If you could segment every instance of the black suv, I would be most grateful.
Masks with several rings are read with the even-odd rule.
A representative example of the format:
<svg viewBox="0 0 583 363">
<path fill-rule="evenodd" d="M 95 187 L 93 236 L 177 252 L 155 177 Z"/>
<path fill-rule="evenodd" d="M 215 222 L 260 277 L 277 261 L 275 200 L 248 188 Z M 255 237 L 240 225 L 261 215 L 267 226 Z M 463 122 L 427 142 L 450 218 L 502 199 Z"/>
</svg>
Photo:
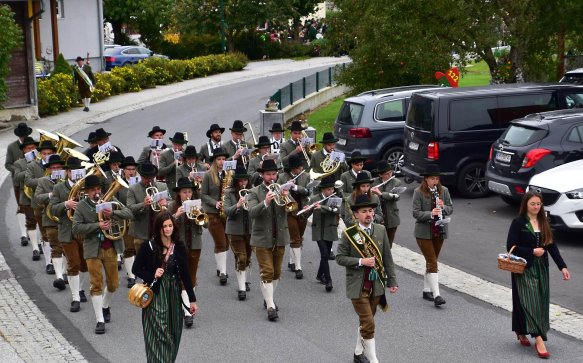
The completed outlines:
<svg viewBox="0 0 583 363">
<path fill-rule="evenodd" d="M 404 149 L 405 163 L 402 170 L 406 177 L 420 181 L 422 172 L 431 164 L 437 164 L 442 173 L 441 181 L 447 186 L 455 186 L 462 195 L 469 198 L 484 197 L 490 193 L 485 178 L 486 165 L 491 147 L 509 125 L 510 121 L 533 113 L 578 107 L 578 101 L 583 95 L 583 87 L 565 84 L 547 85 L 527 85 L 523 84 L 468 88 L 442 89 L 415 93 L 412 97 L 407 117 Z"/>
<path fill-rule="evenodd" d="M 486 177 L 489 190 L 501 195 L 506 202 L 513 204 L 522 199 L 530 179 L 534 175 L 562 164 L 577 160 L 583 159 L 583 109 L 573 109 L 529 115 L 522 119 L 513 121 L 509 127 L 493 145 L 490 154 L 490 159 L 487 165 Z M 579 107 L 583 107 L 583 96 L 579 101 Z"/>
<path fill-rule="evenodd" d="M 435 85 L 417 85 L 411 86 L 389 88 L 365 92 L 345 100 L 338 114 L 334 127 L 334 134 L 339 140 L 336 146 L 337 150 L 349 155 L 355 150 L 359 150 L 366 157 L 365 168 L 369 170 L 373 169 L 379 160 L 385 160 L 395 168 L 396 174 L 400 174 L 400 169 L 403 163 L 403 131 L 405 123 L 405 119 L 411 95 L 416 91 L 440 88 Z"/>
</svg>

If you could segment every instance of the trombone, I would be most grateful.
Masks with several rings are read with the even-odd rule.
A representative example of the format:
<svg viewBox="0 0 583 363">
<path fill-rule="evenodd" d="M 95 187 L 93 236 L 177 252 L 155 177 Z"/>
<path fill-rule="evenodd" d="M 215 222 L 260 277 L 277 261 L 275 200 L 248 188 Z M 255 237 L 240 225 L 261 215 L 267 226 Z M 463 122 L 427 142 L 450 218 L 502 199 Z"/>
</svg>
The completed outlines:
<svg viewBox="0 0 583 363">
<path fill-rule="evenodd" d="M 252 145 L 256 145 L 257 143 L 257 139 L 252 126 L 250 122 L 248 122 L 243 125 L 246 126 L 247 124 L 251 133 L 252 139 L 254 144 Z M 250 159 L 256 157 L 259 153 L 258 149 L 255 149 L 251 154 Z M 244 139 L 247 140 L 245 137 L 244 135 Z"/>
</svg>

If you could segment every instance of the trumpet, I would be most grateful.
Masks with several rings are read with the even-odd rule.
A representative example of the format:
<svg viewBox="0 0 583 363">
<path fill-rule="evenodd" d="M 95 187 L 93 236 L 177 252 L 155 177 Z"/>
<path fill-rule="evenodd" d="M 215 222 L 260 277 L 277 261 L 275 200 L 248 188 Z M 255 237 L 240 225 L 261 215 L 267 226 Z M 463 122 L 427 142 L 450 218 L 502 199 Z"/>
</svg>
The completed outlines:
<svg viewBox="0 0 583 363">
<path fill-rule="evenodd" d="M 284 206 L 286 212 L 295 212 L 298 208 L 298 204 L 292 199 L 287 195 L 283 195 L 283 190 L 280 184 L 274 182 L 268 186 L 268 190 L 275 194 L 274 202 L 279 206 Z"/>
<path fill-rule="evenodd" d="M 153 183 L 150 183 L 150 185 L 146 190 L 146 195 L 152 199 L 151 209 L 155 212 L 158 212 L 166 210 L 166 207 L 159 204 L 159 202 L 155 201 L 154 196 L 159 192 L 158 188 L 153 185 Z"/>
<path fill-rule="evenodd" d="M 250 190 L 251 189 L 240 189 L 238 193 L 240 198 L 244 198 L 243 206 L 242 206 L 244 210 L 249 210 L 248 207 L 247 195 L 249 194 Z"/>
<path fill-rule="evenodd" d="M 196 225 L 201 226 L 201 227 L 208 223 L 209 219 L 208 220 L 208 215 L 202 211 L 202 209 L 197 208 L 193 206 L 185 210 L 185 213 L 187 218 L 191 220 L 194 220 Z"/>
</svg>

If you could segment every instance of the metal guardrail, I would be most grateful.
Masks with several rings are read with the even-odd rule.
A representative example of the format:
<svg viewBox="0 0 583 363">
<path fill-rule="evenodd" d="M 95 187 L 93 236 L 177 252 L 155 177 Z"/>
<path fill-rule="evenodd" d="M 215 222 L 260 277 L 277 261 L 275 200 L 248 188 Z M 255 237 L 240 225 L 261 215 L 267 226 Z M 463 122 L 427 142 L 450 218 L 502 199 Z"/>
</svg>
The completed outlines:
<svg viewBox="0 0 583 363">
<path fill-rule="evenodd" d="M 280 110 L 313 93 L 318 92 L 322 89 L 333 85 L 336 83 L 336 79 L 341 70 L 345 69 L 346 65 L 347 64 L 343 63 L 318 72 L 306 77 L 305 77 L 282 88 L 281 88 L 270 97 L 270 100 L 278 102 L 278 107 Z"/>
</svg>

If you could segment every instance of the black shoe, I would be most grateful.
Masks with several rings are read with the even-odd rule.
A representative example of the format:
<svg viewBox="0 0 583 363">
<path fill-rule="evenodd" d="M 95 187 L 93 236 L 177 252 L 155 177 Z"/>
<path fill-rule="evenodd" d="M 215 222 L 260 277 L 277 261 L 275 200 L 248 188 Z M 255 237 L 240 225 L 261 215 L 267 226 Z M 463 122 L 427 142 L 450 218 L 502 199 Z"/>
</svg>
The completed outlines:
<svg viewBox="0 0 583 363">
<path fill-rule="evenodd" d="M 432 292 L 426 292 L 424 291 L 422 296 L 424 300 L 430 301 L 434 301 L 434 297 Z"/>
<path fill-rule="evenodd" d="M 40 259 L 40 252 L 37 250 L 33 250 L 32 260 L 35 261 L 41 260 Z"/>
<path fill-rule="evenodd" d="M 335 260 L 335 255 L 333 251 L 331 251 L 329 255 L 329 258 L 327 259 L 331 260 Z"/>
<path fill-rule="evenodd" d="M 239 291 L 238 292 L 238 300 L 241 301 L 245 301 L 246 299 L 246 291 L 241 290 Z"/>
<path fill-rule="evenodd" d="M 185 315 L 184 318 L 184 324 L 186 328 L 191 328 L 193 325 L 193 316 Z"/>
<path fill-rule="evenodd" d="M 356 363 L 370 363 L 370 361 L 366 357 L 363 352 L 362 354 L 358 355 L 354 354 L 353 362 Z"/>
<path fill-rule="evenodd" d="M 219 277 L 220 275 L 220 270 L 217 269 L 216 272 L 216 276 Z"/>
<path fill-rule="evenodd" d="M 80 310 L 80 302 L 78 301 L 72 301 L 71 303 L 70 312 L 79 312 Z"/>
<path fill-rule="evenodd" d="M 68 276 L 67 274 L 63 274 L 63 279 L 65 283 L 65 284 L 69 284 L 68 280 Z"/>
<path fill-rule="evenodd" d="M 21 246 L 27 246 L 29 241 L 29 238 L 25 236 L 22 236 L 21 239 Z"/>
<path fill-rule="evenodd" d="M 328 280 L 325 286 L 326 291 L 328 292 L 332 291 L 333 287 L 332 282 L 330 279 L 329 282 Z"/>
<path fill-rule="evenodd" d="M 84 107 L 83 111 L 85 112 L 89 112 L 89 108 L 88 107 Z"/>
<path fill-rule="evenodd" d="M 324 276 L 325 275 L 321 275 L 316 277 L 317 281 L 321 284 L 326 284 L 326 280 Z"/>
<path fill-rule="evenodd" d="M 107 308 L 102 308 L 102 309 L 104 320 L 107 324 L 108 323 L 111 321 L 111 312 L 109 307 Z"/>
<path fill-rule="evenodd" d="M 266 309 L 267 309 L 266 301 L 264 300 L 263 305 L 265 310 Z M 277 305 L 275 303 L 275 310 L 278 311 L 279 311 L 279 309 Z"/>
<path fill-rule="evenodd" d="M 434 304 L 436 307 L 440 305 L 444 304 L 447 302 L 440 296 L 436 296 L 434 299 Z"/>
<path fill-rule="evenodd" d="M 104 334 L 105 332 L 105 323 L 103 322 L 98 322 L 95 329 L 95 334 Z"/>
<path fill-rule="evenodd" d="M 54 279 L 53 286 L 61 291 L 66 289 L 66 285 L 64 280 L 60 278 L 59 278 L 55 280 Z"/>
<path fill-rule="evenodd" d="M 270 307 L 267 311 L 268 320 L 271 321 L 276 321 L 278 318 L 278 314 L 276 310 L 277 309 L 271 308 Z"/>
<path fill-rule="evenodd" d="M 220 285 L 224 286 L 225 285 L 226 285 L 228 280 L 228 276 L 225 274 L 221 273 L 219 277 Z"/>
<path fill-rule="evenodd" d="M 80 290 L 79 293 L 80 297 L 80 301 L 84 303 L 87 302 L 87 298 L 85 294 L 84 290 Z"/>
<path fill-rule="evenodd" d="M 53 264 L 50 264 L 46 265 L 46 273 L 50 275 L 54 275 L 55 273 L 54 267 Z"/>
<path fill-rule="evenodd" d="M 121 271 L 122 266 L 122 262 L 120 261 L 117 262 L 117 267 L 118 271 Z"/>
<path fill-rule="evenodd" d="M 42 255 L 44 255 L 43 248 L 42 250 L 42 245 L 40 244 L 38 244 L 39 253 Z"/>
<path fill-rule="evenodd" d="M 132 288 L 135 285 L 136 281 L 135 283 L 135 278 L 128 278 L 127 282 L 127 286 L 128 288 Z"/>
<path fill-rule="evenodd" d="M 295 273 L 295 278 L 298 279 L 303 279 L 303 274 L 302 270 L 296 270 Z"/>
<path fill-rule="evenodd" d="M 293 272 L 295 272 L 296 271 L 295 264 L 296 263 L 288 263 L 288 269 Z"/>
<path fill-rule="evenodd" d="M 247 292 L 251 291 L 250 285 L 252 284 L 250 282 L 246 282 L 245 284 L 246 290 Z"/>
</svg>

